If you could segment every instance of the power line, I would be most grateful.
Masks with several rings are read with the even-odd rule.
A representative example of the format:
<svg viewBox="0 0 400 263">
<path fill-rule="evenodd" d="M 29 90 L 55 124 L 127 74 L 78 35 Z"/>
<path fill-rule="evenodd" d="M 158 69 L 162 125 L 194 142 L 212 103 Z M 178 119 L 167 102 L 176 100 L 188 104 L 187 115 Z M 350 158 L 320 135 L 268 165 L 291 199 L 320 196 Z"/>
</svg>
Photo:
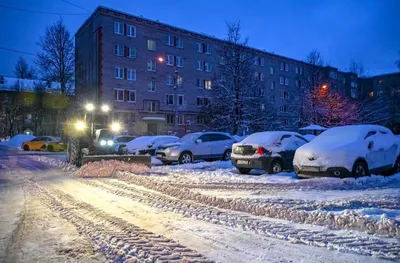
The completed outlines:
<svg viewBox="0 0 400 263">
<path fill-rule="evenodd" d="M 13 49 L 2 47 L 0 47 L 0 50 L 4 50 L 17 53 L 25 54 L 33 56 L 37 56 L 37 54 L 23 51 Z"/>
<path fill-rule="evenodd" d="M 69 4 L 85 11 L 91 12 L 91 11 L 87 9 L 76 4 L 70 2 L 66 0 L 61 0 L 61 1 Z"/>
<path fill-rule="evenodd" d="M 58 16 L 67 15 L 73 15 L 71 16 L 78 15 L 87 15 L 91 13 L 67 13 L 49 12 L 33 10 L 24 9 L 20 8 L 12 7 L 4 5 L 0 5 L 0 8 L 3 8 L 15 10 L 24 12 L 33 13 L 41 14 L 54 15 L 60 15 Z"/>
</svg>

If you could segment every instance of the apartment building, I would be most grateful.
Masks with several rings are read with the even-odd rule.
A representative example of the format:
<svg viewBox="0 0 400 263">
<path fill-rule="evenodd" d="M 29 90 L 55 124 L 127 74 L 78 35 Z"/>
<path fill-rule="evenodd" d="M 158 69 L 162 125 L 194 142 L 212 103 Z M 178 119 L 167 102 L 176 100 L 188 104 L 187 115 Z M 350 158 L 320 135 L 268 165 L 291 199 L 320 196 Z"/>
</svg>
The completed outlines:
<svg viewBox="0 0 400 263">
<path fill-rule="evenodd" d="M 79 29 L 75 35 L 76 47 L 76 94 L 81 100 L 98 104 L 107 103 L 112 106 L 112 118 L 121 122 L 127 132 L 138 135 L 149 134 L 182 134 L 189 132 L 205 130 L 203 108 L 211 97 L 212 80 L 218 68 L 218 51 L 226 42 L 216 38 L 107 8 L 99 6 Z M 254 65 L 255 77 L 264 84 L 259 93 L 277 114 L 281 122 L 280 129 L 297 130 L 300 103 L 299 98 L 300 89 L 305 87 L 309 80 L 307 75 L 310 65 L 304 62 L 249 47 L 249 51 L 255 56 Z M 357 98 L 358 79 L 355 74 L 341 72 L 332 67 L 322 67 L 327 89 L 340 90 L 344 94 Z"/>
</svg>

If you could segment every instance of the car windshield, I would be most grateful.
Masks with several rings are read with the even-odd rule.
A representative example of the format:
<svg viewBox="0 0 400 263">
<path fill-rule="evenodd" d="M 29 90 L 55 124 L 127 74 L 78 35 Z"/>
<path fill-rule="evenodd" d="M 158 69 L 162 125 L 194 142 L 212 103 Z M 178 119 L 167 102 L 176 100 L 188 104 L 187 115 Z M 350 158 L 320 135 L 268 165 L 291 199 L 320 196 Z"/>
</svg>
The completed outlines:
<svg viewBox="0 0 400 263">
<path fill-rule="evenodd" d="M 188 134 L 179 139 L 178 142 L 194 142 L 199 136 L 199 134 L 198 133 L 194 133 L 192 134 Z"/>
<path fill-rule="evenodd" d="M 136 138 L 132 137 L 119 137 L 121 138 L 117 138 L 116 141 L 117 142 L 128 142 Z"/>
</svg>

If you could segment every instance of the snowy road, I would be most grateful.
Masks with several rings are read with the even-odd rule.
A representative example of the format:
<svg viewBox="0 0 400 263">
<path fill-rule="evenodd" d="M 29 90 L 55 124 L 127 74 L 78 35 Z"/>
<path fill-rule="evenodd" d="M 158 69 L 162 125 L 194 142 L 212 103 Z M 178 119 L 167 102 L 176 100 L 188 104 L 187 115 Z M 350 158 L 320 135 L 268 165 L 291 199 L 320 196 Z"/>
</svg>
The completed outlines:
<svg viewBox="0 0 400 263">
<path fill-rule="evenodd" d="M 114 178 L 94 179 L 76 178 L 56 167 L 61 162 L 36 162 L 29 156 L 0 148 L 0 194 L 1 211 L 0 246 L 1 262 L 207 262 L 385 262 L 400 261 L 400 242 L 398 229 L 399 191 L 400 179 L 396 176 L 389 179 L 371 178 L 360 181 L 332 182 L 328 184 L 323 181 L 297 181 L 289 174 L 280 176 L 239 176 L 228 163 L 203 163 L 183 166 L 155 167 L 145 176 L 123 173 L 118 173 Z M 345 220 L 341 224 L 323 217 L 333 211 L 336 219 Z M 383 212 L 387 212 L 389 223 L 375 217 Z M 360 214 L 347 214 L 357 210 Z M 330 225 L 329 229 L 320 225 Z M 317 220 L 311 215 L 318 215 Z M 368 213 L 368 217 L 361 214 Z"/>
</svg>

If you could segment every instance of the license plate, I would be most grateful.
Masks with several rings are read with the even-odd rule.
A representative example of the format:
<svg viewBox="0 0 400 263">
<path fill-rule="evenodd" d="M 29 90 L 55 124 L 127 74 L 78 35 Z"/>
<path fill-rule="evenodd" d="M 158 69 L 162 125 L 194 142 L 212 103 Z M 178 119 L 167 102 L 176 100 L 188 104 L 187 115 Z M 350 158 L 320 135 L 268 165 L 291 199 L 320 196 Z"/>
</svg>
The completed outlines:
<svg viewBox="0 0 400 263">
<path fill-rule="evenodd" d="M 160 158 L 164 157 L 163 156 L 162 154 L 157 154 L 156 156 Z"/>
<path fill-rule="evenodd" d="M 249 162 L 246 160 L 238 160 L 237 162 L 238 166 L 240 164 L 244 165 L 248 165 Z"/>
<path fill-rule="evenodd" d="M 320 168 L 315 166 L 303 166 L 302 169 L 303 171 L 314 172 L 319 172 L 320 170 Z"/>
</svg>

